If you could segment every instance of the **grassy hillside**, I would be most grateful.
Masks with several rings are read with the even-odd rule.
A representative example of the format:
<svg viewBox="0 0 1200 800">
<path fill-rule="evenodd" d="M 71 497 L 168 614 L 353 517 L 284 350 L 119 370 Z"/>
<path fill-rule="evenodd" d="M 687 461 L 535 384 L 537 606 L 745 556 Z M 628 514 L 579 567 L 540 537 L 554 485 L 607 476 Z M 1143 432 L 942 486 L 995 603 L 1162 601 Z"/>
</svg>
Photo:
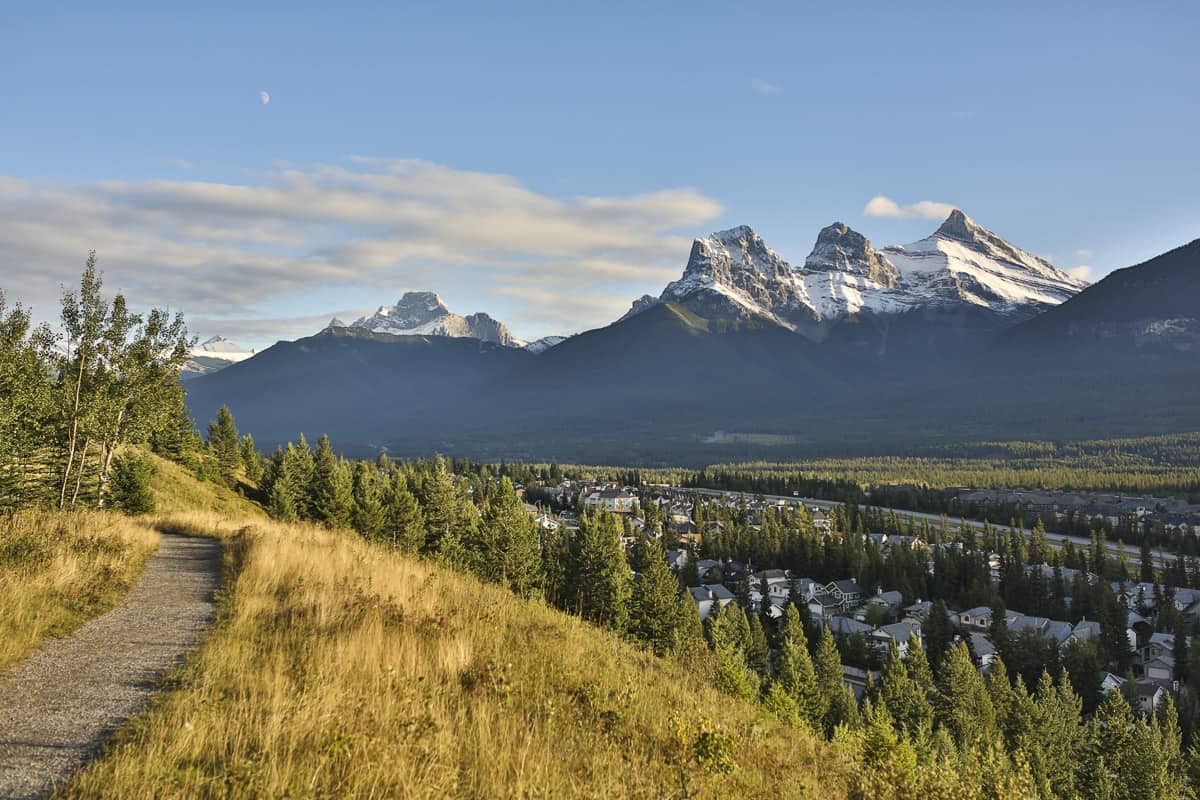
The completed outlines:
<svg viewBox="0 0 1200 800">
<path fill-rule="evenodd" d="M 183 466 L 160 457 L 149 454 L 155 466 L 155 473 L 151 483 L 156 503 L 155 513 L 167 515 L 182 512 L 211 512 L 236 519 L 245 518 L 266 518 L 260 506 L 225 486 L 210 482 L 198 480 Z"/>
<path fill-rule="evenodd" d="M 260 522 L 233 532 L 225 523 L 229 557 L 239 570 L 227 596 L 222 621 L 202 652 L 177 677 L 174 690 L 157 708 L 122 732 L 107 753 L 62 793 L 67 797 L 604 797 L 839 797 L 845 795 L 849 761 L 832 746 L 708 688 L 705 677 L 677 662 L 659 660 L 590 625 L 472 579 L 338 533 Z M 213 516 L 173 517 L 175 527 L 212 530 Z"/>
<path fill-rule="evenodd" d="M 113 607 L 134 584 L 158 542 L 158 534 L 146 522 L 106 513 L 30 511 L 13 515 L 0 522 L 0 670 L 30 654 L 44 637 L 66 635 L 88 620 Z"/>
</svg>

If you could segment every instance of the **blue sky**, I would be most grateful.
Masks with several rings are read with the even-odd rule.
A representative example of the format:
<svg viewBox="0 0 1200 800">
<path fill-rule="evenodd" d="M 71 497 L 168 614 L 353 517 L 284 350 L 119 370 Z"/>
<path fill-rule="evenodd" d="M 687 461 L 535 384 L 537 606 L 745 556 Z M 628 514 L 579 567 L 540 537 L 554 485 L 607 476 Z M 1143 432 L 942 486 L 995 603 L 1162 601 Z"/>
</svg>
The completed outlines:
<svg viewBox="0 0 1200 800">
<path fill-rule="evenodd" d="M 0 4 L 0 287 L 45 310 L 94 245 L 111 285 L 140 300 L 184 308 L 200 334 L 225 333 L 255 346 L 307 332 L 317 320 L 392 302 L 404 288 L 435 288 L 461 313 L 485 309 L 528 337 L 607 323 L 638 294 L 657 291 L 682 268 L 692 236 L 749 223 L 785 258 L 802 262 L 821 226 L 842 219 L 880 245 L 922 238 L 938 220 L 868 216 L 863 208 L 872 197 L 953 204 L 1010 240 L 1067 268 L 1090 266 L 1092 279 L 1200 236 L 1200 164 L 1195 143 L 1200 126 L 1200 7 L 1193 3 L 840 4 L 823 10 L 800 3 L 701 3 L 313 4 L 205 4 L 180 13 L 159 4 L 122 4 L 121 12 L 74 3 Z"/>
</svg>

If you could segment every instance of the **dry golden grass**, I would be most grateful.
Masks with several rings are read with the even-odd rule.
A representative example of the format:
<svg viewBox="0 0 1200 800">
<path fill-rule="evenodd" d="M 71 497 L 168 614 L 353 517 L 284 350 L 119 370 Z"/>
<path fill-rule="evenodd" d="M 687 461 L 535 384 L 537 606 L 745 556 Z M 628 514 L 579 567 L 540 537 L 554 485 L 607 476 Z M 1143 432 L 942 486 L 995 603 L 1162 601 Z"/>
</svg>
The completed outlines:
<svg viewBox="0 0 1200 800">
<path fill-rule="evenodd" d="M 181 465 L 155 455 L 146 453 L 156 467 L 151 485 L 156 501 L 156 511 L 159 515 L 205 511 L 237 519 L 250 518 L 265 519 L 266 515 L 261 507 L 223 485 L 197 480 L 194 475 Z"/>
<path fill-rule="evenodd" d="M 45 636 L 65 636 L 87 620 L 113 607 L 135 583 L 147 560 L 157 546 L 159 536 L 147 522 L 113 514 L 93 512 L 64 513 L 44 511 L 28 511 L 0 520 L 0 670 L 31 653 Z"/>
<path fill-rule="evenodd" d="M 681 773 L 692 797 L 842 797 L 851 766 L 841 751 L 710 689 L 705 679 L 677 662 L 659 660 L 591 625 L 462 575 L 373 546 L 349 535 L 258 521 L 236 532 L 213 516 L 176 515 L 165 522 L 174 530 L 223 532 L 232 581 L 224 595 L 221 621 L 201 652 L 171 680 L 172 690 L 151 711 L 123 730 L 100 758 L 61 793 L 65 797 L 647 798 L 682 797 Z M 706 721 L 730 737 L 723 749 L 736 768 L 730 774 L 676 762 L 696 753 L 680 749 L 674 728 Z"/>
</svg>

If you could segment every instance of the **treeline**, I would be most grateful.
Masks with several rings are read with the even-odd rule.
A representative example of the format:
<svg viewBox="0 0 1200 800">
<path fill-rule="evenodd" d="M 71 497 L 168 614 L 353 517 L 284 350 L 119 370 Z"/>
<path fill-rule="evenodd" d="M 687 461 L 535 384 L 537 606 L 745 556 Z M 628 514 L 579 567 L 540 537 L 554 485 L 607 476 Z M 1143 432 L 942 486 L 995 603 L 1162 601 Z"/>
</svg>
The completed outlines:
<svg viewBox="0 0 1200 800">
<path fill-rule="evenodd" d="M 111 504 L 144 511 L 147 498 L 142 486 L 146 468 L 135 452 L 119 458 L 125 445 L 142 444 L 177 459 L 198 444 L 178 377 L 191 345 L 182 316 L 155 307 L 145 314 L 131 313 L 122 294 L 106 299 L 94 252 L 90 254 L 77 288 L 64 291 L 60 310 L 61 335 L 46 325 L 33 326 L 31 311 L 19 303 L 10 308 L 0 291 L 0 512 L 37 504 L 64 509 Z"/>
</svg>

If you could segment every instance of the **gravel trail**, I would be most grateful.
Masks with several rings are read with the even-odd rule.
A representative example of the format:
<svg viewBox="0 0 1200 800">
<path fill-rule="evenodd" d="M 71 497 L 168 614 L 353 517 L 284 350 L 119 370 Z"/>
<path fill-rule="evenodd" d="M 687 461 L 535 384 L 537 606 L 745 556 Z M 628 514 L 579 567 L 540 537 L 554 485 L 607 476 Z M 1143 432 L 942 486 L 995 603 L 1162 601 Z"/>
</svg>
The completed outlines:
<svg viewBox="0 0 1200 800">
<path fill-rule="evenodd" d="M 221 550 L 219 541 L 163 534 L 159 547 L 146 566 L 139 582 L 120 605 L 89 623 L 67 638 L 47 640 L 37 652 L 0 675 L 0 798 L 35 798 L 47 796 L 94 756 L 105 740 L 123 723 L 143 709 L 163 672 L 179 663 L 213 621 L 216 610 L 214 594 L 220 580 Z"/>
</svg>

